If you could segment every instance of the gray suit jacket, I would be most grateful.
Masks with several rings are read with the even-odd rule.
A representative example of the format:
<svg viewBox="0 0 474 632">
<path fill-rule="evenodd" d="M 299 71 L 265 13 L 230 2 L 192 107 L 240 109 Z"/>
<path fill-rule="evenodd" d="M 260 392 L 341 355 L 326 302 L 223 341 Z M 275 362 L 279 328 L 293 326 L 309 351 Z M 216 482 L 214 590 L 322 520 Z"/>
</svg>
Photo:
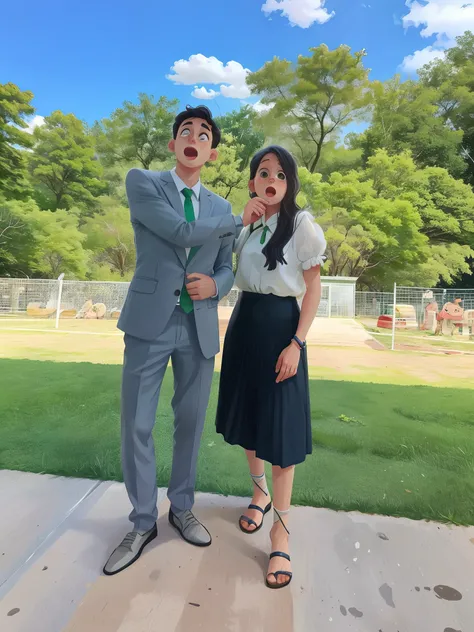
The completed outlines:
<svg viewBox="0 0 474 632">
<path fill-rule="evenodd" d="M 126 176 L 126 187 L 135 239 L 137 257 L 136 270 L 117 327 L 131 336 L 151 341 L 161 334 L 169 320 L 178 300 L 186 275 L 193 272 L 205 273 L 215 279 L 218 290 L 218 297 L 194 302 L 194 310 L 199 342 L 204 356 L 208 359 L 218 353 L 220 347 L 217 309 L 218 301 L 226 295 L 232 287 L 234 279 L 232 268 L 232 246 L 242 227 L 242 219 L 232 215 L 230 203 L 201 186 L 199 219 L 194 222 L 186 222 L 182 203 L 170 172 L 153 172 L 133 168 Z M 188 263 L 185 248 L 201 247 Z"/>
</svg>

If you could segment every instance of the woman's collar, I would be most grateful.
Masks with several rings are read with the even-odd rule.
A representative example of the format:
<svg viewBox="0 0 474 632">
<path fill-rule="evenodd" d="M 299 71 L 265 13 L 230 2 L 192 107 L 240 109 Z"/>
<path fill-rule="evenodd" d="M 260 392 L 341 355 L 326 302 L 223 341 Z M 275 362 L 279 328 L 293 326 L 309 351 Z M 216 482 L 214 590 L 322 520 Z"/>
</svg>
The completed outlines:
<svg viewBox="0 0 474 632">
<path fill-rule="evenodd" d="M 268 226 L 268 227 L 273 233 L 274 228 L 278 222 L 279 212 L 273 215 L 267 220 L 266 220 L 264 215 L 262 218 L 262 222 L 264 226 Z"/>
</svg>

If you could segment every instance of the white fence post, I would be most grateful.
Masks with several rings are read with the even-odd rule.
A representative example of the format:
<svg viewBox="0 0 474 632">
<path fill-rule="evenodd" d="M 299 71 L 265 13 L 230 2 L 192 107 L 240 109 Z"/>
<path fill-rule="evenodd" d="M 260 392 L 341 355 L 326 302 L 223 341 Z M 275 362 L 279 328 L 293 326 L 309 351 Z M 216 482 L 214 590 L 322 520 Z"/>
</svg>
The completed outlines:
<svg viewBox="0 0 474 632">
<path fill-rule="evenodd" d="M 392 326 L 392 341 L 391 350 L 394 351 L 395 349 L 395 342 L 396 320 L 396 313 L 397 291 L 397 285 L 398 284 L 394 283 L 393 302 Z"/>
<path fill-rule="evenodd" d="M 61 307 L 61 300 L 62 296 L 63 282 L 65 274 L 63 272 L 58 278 L 59 283 L 58 292 L 58 296 L 56 314 L 56 321 L 55 328 L 58 329 L 59 327 L 59 322 Z"/>
</svg>

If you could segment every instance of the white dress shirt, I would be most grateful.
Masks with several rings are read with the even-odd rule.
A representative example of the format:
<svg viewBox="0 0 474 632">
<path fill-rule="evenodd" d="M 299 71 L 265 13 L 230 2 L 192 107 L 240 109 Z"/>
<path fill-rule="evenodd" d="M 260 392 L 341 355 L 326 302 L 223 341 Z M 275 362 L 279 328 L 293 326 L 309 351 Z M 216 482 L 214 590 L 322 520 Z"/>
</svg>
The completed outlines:
<svg viewBox="0 0 474 632">
<path fill-rule="evenodd" d="M 193 206 L 196 221 L 199 217 L 200 207 L 200 196 L 201 184 L 200 180 L 192 187 L 188 187 L 176 173 L 176 168 L 173 168 L 170 172 L 177 189 L 178 190 L 183 207 L 184 212 L 185 195 L 181 192 L 186 188 L 190 188 L 192 190 L 193 194 L 191 199 Z M 216 298 L 218 295 L 218 289 L 217 284 L 213 278 L 215 284 L 216 292 L 212 298 Z M 186 253 L 187 259 L 189 256 L 190 248 L 186 248 Z M 179 306 L 179 299 L 177 303 Z"/>
<path fill-rule="evenodd" d="M 294 233 L 284 248 L 283 253 L 286 265 L 278 263 L 275 270 L 270 271 L 265 266 L 266 258 L 262 251 L 274 232 L 278 221 L 278 214 L 273 215 L 266 222 L 264 218 L 255 222 L 252 233 L 249 226 L 244 228 L 235 243 L 234 250 L 239 257 L 239 262 L 235 280 L 236 285 L 240 290 L 245 291 L 266 294 L 272 294 L 283 297 L 292 296 L 300 300 L 304 296 L 306 289 L 303 272 L 315 266 L 324 263 L 324 255 L 326 248 L 326 241 L 322 230 L 309 211 L 299 211 L 296 218 Z M 265 243 L 261 243 L 266 225 Z"/>
<path fill-rule="evenodd" d="M 180 196 L 181 201 L 183 205 L 183 212 L 184 210 L 185 197 L 181 191 L 186 188 L 191 188 L 193 194 L 191 200 L 193 205 L 195 218 L 196 220 L 199 218 L 200 204 L 200 196 L 201 184 L 200 180 L 192 187 L 188 187 L 181 179 L 177 174 L 174 167 L 170 172 L 172 177 Z M 186 256 L 189 257 L 190 248 L 186 248 Z"/>
</svg>

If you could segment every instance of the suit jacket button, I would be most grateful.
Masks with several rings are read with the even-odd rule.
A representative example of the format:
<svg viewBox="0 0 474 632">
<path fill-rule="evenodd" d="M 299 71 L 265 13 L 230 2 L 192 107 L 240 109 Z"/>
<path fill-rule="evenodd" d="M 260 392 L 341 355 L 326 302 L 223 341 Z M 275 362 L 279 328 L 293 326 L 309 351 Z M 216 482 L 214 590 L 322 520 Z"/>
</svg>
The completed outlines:
<svg viewBox="0 0 474 632">
<path fill-rule="evenodd" d="M 175 289 L 174 295 L 178 297 L 179 295 L 180 297 L 180 293 L 181 293 L 179 289 L 177 289 L 176 291 Z"/>
</svg>

